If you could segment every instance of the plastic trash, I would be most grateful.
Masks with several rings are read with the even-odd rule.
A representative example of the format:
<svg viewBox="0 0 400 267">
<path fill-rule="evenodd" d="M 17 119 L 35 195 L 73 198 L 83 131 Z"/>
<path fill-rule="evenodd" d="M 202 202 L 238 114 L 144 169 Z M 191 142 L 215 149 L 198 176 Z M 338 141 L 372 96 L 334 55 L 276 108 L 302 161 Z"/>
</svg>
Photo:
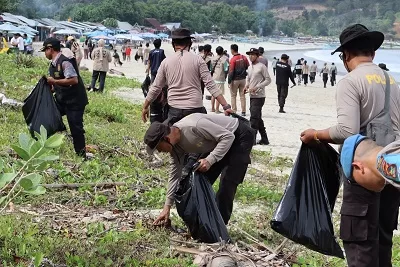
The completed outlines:
<svg viewBox="0 0 400 267">
<path fill-rule="evenodd" d="M 215 196 L 212 186 L 205 176 L 201 173 L 189 170 L 191 172 L 183 172 L 183 179 L 179 182 L 179 187 L 175 194 L 175 199 L 177 211 L 179 215 L 183 220 L 188 228 L 193 239 L 208 243 L 214 243 L 219 242 L 222 240 L 229 242 L 230 238 L 228 232 L 216 203 Z M 196 169 L 196 165 L 191 169 Z"/>
<path fill-rule="evenodd" d="M 339 154 L 329 145 L 322 143 L 316 146 L 310 146 L 303 144 L 298 155 L 287 185 L 286 190 L 275 212 L 271 225 L 272 229 L 295 242 L 303 245 L 310 249 L 326 255 L 335 256 L 343 259 L 344 258 L 342 249 L 335 239 L 332 221 L 332 213 L 341 183 L 341 170 Z"/>
<path fill-rule="evenodd" d="M 24 101 L 22 108 L 23 115 L 28 126 L 32 136 L 34 136 L 34 132 L 40 132 L 40 127 L 42 124 L 47 131 L 49 137 L 57 132 L 66 130 L 65 126 L 62 120 L 62 117 L 58 108 L 55 100 L 46 79 L 45 78 L 41 78 L 33 90 L 30 94 Z"/>
<path fill-rule="evenodd" d="M 150 76 L 148 75 L 147 75 L 141 86 L 142 91 L 144 95 L 144 97 L 148 97 L 147 96 L 151 82 Z"/>
</svg>

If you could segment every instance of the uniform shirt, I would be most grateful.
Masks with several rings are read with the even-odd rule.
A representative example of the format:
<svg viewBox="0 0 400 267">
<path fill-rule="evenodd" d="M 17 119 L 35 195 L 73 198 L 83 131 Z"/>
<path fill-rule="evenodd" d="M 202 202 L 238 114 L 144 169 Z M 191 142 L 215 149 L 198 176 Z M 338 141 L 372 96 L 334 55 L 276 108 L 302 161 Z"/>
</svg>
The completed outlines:
<svg viewBox="0 0 400 267">
<path fill-rule="evenodd" d="M 137 52 L 138 54 L 138 56 L 143 56 L 143 47 L 139 47 Z"/>
<path fill-rule="evenodd" d="M 210 115 L 197 113 L 187 116 L 172 126 L 179 128 L 181 133 L 181 140 L 173 147 L 176 153 L 172 153 L 173 157 L 172 167 L 170 173 L 170 178 L 168 184 L 166 205 L 172 205 L 174 201 L 174 194 L 181 178 L 185 154 L 190 153 L 202 154 L 203 153 L 210 153 L 206 158 L 208 162 L 212 165 L 221 160 L 227 153 L 231 147 L 235 137 L 234 133 L 238 127 L 239 124 L 238 119 L 225 116 L 221 116 L 213 114 Z"/>
<path fill-rule="evenodd" d="M 277 65 L 278 60 L 274 59 L 272 62 L 272 67 L 275 68 L 276 68 L 276 63 Z"/>
<path fill-rule="evenodd" d="M 279 61 L 276 66 L 276 84 L 279 85 L 288 86 L 289 84 L 289 79 L 291 80 L 294 85 L 295 83 L 295 81 L 293 77 L 293 72 L 292 74 L 291 68 L 288 63 L 286 63 Z"/>
<path fill-rule="evenodd" d="M 63 72 L 66 79 L 72 78 L 74 77 L 78 77 L 78 76 L 71 62 L 65 61 L 62 64 Z M 59 58 L 62 54 L 61 52 L 52 60 L 51 64 L 56 68 L 57 62 Z"/>
<path fill-rule="evenodd" d="M 254 93 L 250 93 L 250 97 L 253 98 L 264 98 L 266 97 L 265 92 L 265 87 L 271 83 L 271 79 L 266 66 L 262 63 L 260 62 L 255 63 L 257 64 L 252 64 L 249 69 L 249 73 L 246 79 L 248 88 L 251 89 L 256 88 L 256 92 Z"/>
<path fill-rule="evenodd" d="M 324 66 L 321 71 L 321 73 L 328 74 L 329 74 L 329 70 L 330 70 L 328 66 Z"/>
<path fill-rule="evenodd" d="M 338 123 L 329 129 L 329 133 L 332 140 L 338 144 L 342 144 L 346 138 L 352 135 L 357 134 L 383 110 L 385 101 L 385 86 L 386 80 L 382 69 L 373 63 L 364 63 L 359 65 L 338 82 L 336 94 L 337 119 Z M 400 138 L 400 89 L 393 77 L 389 74 L 391 87 L 390 90 L 390 115 L 394 132 L 397 136 L 396 140 Z"/>
<path fill-rule="evenodd" d="M 332 65 L 329 72 L 332 76 L 333 71 L 336 75 L 337 73 L 337 67 L 334 65 Z"/>
<path fill-rule="evenodd" d="M 376 163 L 376 167 L 382 176 L 386 181 L 399 188 L 400 188 L 400 141 L 395 141 L 385 147 L 378 153 Z"/>
<path fill-rule="evenodd" d="M 225 83 L 226 78 L 226 74 L 225 74 L 229 69 L 229 58 L 224 55 L 220 56 L 218 56 L 214 57 L 211 61 L 211 69 L 213 72 L 213 78 L 215 82 L 221 84 Z"/>
<path fill-rule="evenodd" d="M 92 51 L 93 69 L 95 71 L 97 71 L 108 72 L 109 68 L 109 64 L 112 60 L 112 56 L 110 52 L 110 51 L 103 47 L 97 47 Z"/>
<path fill-rule="evenodd" d="M 265 58 L 260 56 L 258 59 L 258 63 L 259 62 L 263 64 L 268 68 L 268 60 Z"/>
<path fill-rule="evenodd" d="M 317 65 L 316 64 L 312 64 L 310 67 L 310 72 L 315 72 L 316 74 L 318 67 L 317 69 Z"/>
<path fill-rule="evenodd" d="M 217 87 L 203 59 L 199 56 L 185 50 L 186 51 L 178 51 L 173 55 L 162 61 L 155 80 L 151 87 L 146 98 L 150 103 L 154 101 L 161 92 L 164 86 L 168 86 L 168 104 L 172 107 L 179 109 L 190 109 L 203 107 L 201 84 L 201 80 L 212 96 L 216 97 L 222 94 L 221 92 Z"/>
</svg>

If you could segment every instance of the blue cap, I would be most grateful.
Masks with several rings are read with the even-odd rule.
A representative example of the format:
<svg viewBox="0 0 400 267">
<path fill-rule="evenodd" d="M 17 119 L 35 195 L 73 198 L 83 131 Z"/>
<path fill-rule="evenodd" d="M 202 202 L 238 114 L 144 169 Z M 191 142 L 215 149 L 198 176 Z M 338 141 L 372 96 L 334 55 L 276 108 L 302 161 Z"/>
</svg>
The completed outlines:
<svg viewBox="0 0 400 267">
<path fill-rule="evenodd" d="M 367 137 L 359 134 L 350 137 L 346 139 L 342 147 L 340 158 L 341 164 L 345 175 L 347 179 L 352 180 L 354 180 L 352 174 L 352 169 L 353 171 L 352 165 L 356 148 L 364 139 L 367 139 Z"/>
</svg>

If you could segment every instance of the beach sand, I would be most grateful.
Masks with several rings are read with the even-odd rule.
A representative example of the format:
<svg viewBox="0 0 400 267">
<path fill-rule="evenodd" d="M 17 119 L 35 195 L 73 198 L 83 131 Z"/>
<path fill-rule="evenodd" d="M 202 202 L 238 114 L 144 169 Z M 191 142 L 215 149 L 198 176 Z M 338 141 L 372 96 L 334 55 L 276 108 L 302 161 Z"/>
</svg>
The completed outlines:
<svg viewBox="0 0 400 267">
<path fill-rule="evenodd" d="M 316 82 L 307 86 L 302 85 L 289 89 L 289 94 L 285 105 L 286 114 L 278 113 L 279 108 L 277 98 L 277 94 L 275 82 L 275 78 L 271 67 L 269 67 L 269 72 L 272 78 L 272 83 L 266 88 L 267 94 L 266 101 L 263 110 L 263 117 L 266 127 L 270 143 L 267 147 L 258 145 L 253 148 L 266 151 L 271 151 L 274 156 L 286 156 L 295 159 L 301 144 L 299 137 L 302 131 L 309 128 L 322 129 L 335 125 L 336 121 L 335 98 L 335 87 L 328 86 L 328 88 L 324 89 L 321 77 L 317 75 Z M 122 72 L 129 78 L 135 78 L 141 81 L 145 78 L 145 68 L 144 63 L 133 61 L 124 63 L 122 67 L 115 67 L 112 62 L 109 67 Z M 287 50 L 290 56 L 290 50 L 301 49 L 312 49 L 316 46 L 309 45 L 297 46 L 266 43 L 256 45 L 252 44 L 244 44 L 238 43 L 239 47 L 239 52 L 244 53 L 252 47 L 264 46 L 266 51 L 283 51 Z M 142 92 L 140 88 L 121 88 L 121 91 L 116 94 L 123 98 L 138 103 L 143 103 L 144 99 Z M 229 47 L 231 42 L 224 41 L 212 44 L 213 52 L 219 44 L 230 52 Z M 167 43 L 163 43 L 162 48 L 165 49 L 167 57 L 174 52 L 171 44 Z M 80 66 L 85 66 L 91 69 L 93 63 L 89 60 L 83 60 Z M 225 96 L 226 100 L 231 104 L 231 98 L 229 90 L 226 83 Z M 211 111 L 211 101 L 204 100 L 204 105 L 210 113 Z M 247 117 L 249 120 L 249 98 L 247 95 Z M 240 108 L 240 100 L 237 96 L 237 104 Z M 135 49 L 132 54 L 132 59 L 137 51 Z M 209 95 L 207 91 L 204 95 Z"/>
</svg>

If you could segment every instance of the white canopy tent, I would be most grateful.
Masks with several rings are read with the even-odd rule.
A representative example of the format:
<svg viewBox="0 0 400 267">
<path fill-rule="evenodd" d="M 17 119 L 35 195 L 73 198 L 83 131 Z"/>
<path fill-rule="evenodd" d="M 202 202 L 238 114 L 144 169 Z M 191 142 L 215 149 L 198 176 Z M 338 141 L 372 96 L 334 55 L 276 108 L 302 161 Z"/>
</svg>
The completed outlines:
<svg viewBox="0 0 400 267">
<path fill-rule="evenodd" d="M 76 31 L 72 29 L 60 29 L 62 30 L 55 31 L 54 34 L 65 35 L 78 35 L 80 34 Z"/>
</svg>

